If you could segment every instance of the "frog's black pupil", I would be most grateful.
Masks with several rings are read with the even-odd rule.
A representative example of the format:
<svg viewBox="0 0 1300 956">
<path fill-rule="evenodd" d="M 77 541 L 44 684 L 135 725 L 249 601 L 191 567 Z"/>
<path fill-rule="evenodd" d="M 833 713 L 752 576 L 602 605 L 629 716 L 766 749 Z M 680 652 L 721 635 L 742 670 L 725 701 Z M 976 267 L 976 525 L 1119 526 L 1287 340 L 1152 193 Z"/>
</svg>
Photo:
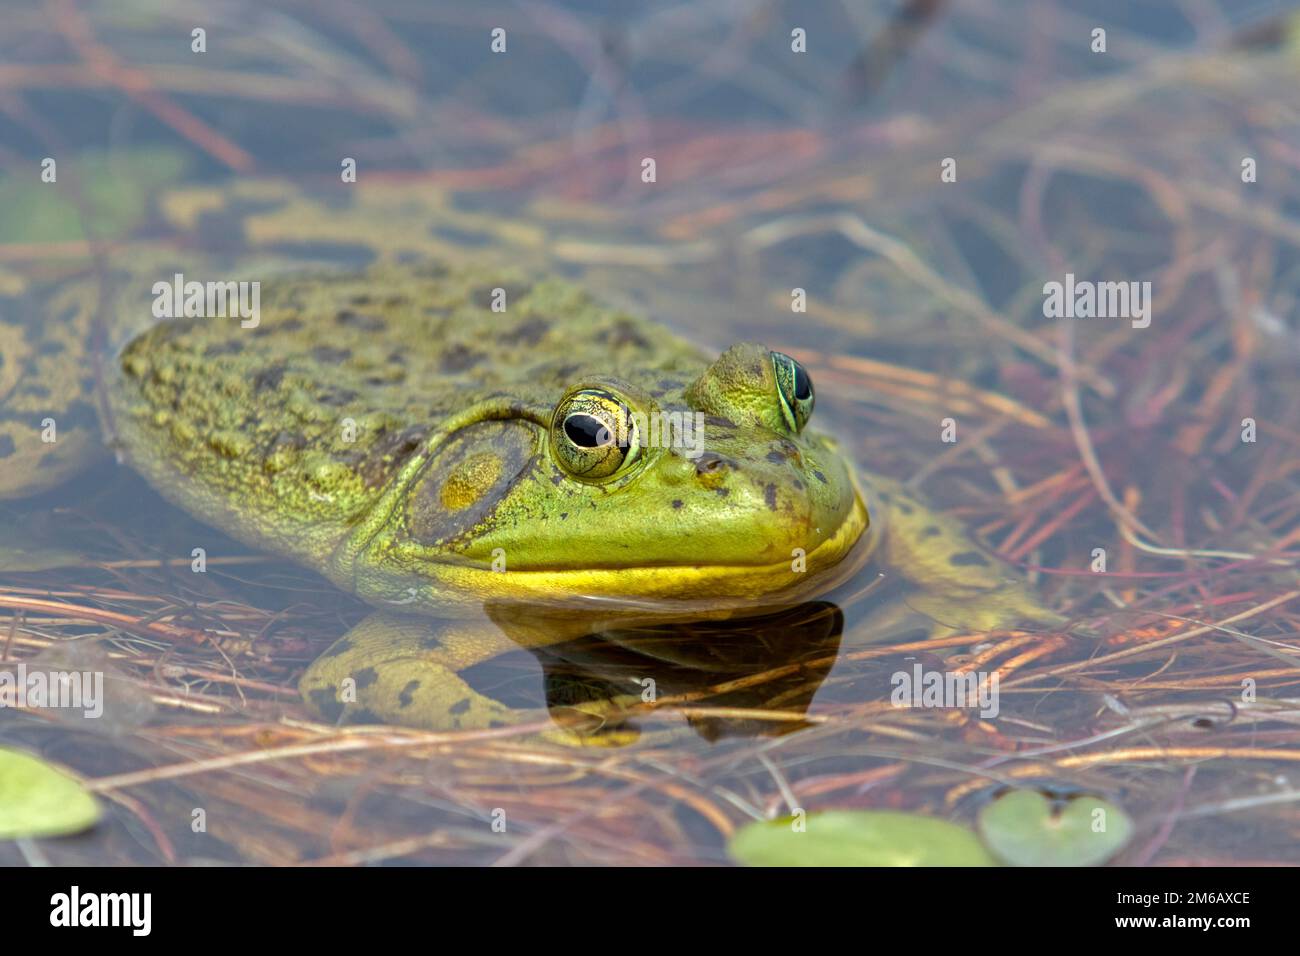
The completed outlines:
<svg viewBox="0 0 1300 956">
<path fill-rule="evenodd" d="M 802 366 L 796 363 L 794 369 L 795 396 L 798 401 L 808 401 L 812 396 L 812 387 L 810 377 Z"/>
<path fill-rule="evenodd" d="M 585 448 L 594 448 L 612 443 L 612 434 L 605 424 L 600 420 L 590 415 L 578 413 L 565 418 L 564 429 L 566 435 L 575 445 Z"/>
</svg>

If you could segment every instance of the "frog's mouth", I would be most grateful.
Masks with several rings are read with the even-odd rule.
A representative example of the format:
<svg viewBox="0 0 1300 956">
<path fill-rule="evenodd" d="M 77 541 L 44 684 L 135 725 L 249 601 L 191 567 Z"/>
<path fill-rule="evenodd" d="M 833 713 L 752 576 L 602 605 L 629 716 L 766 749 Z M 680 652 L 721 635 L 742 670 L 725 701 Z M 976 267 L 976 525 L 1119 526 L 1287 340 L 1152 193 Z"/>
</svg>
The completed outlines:
<svg viewBox="0 0 1300 956">
<path fill-rule="evenodd" d="M 651 614 L 734 612 L 815 598 L 843 582 L 862 566 L 879 536 L 868 534 L 870 519 L 857 479 L 849 472 L 847 501 L 830 533 L 804 552 L 794 546 L 787 557 L 774 540 L 772 547 L 752 550 L 753 560 L 744 560 L 733 547 L 726 556 L 706 550 L 674 561 L 671 549 L 661 549 L 660 560 L 637 560 L 633 551 L 621 551 L 622 560 L 562 563 L 506 562 L 507 549 L 496 543 L 477 541 L 479 554 L 472 556 L 381 539 L 380 535 L 405 500 L 406 484 L 397 484 L 346 541 L 331 554 L 325 567 L 327 575 L 377 607 L 398 606 L 403 610 L 447 617 L 474 616 L 488 603 L 584 610 L 626 608 Z"/>
<path fill-rule="evenodd" d="M 876 536 L 865 533 L 869 526 L 869 515 L 860 495 L 855 495 L 854 504 L 835 532 L 806 554 L 799 569 L 789 560 L 763 564 L 673 564 L 633 567 L 542 568 L 514 569 L 508 574 L 448 564 L 438 574 L 446 584 L 481 599 L 569 607 L 624 606 L 641 610 L 661 609 L 679 611 L 693 607 L 714 610 L 790 600 L 805 600 L 830 590 L 860 569 L 874 547 Z"/>
</svg>

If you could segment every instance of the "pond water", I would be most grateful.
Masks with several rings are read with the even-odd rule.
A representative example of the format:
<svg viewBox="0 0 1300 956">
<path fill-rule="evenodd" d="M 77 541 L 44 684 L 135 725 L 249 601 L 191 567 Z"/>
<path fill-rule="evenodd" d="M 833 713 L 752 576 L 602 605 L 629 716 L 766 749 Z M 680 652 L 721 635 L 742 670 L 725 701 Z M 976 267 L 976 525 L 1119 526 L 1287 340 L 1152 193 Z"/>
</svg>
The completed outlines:
<svg viewBox="0 0 1300 956">
<path fill-rule="evenodd" d="M 82 777 L 105 811 L 94 830 L 60 840 L 0 841 L 0 863 L 723 864 L 734 833 L 757 820 L 843 809 L 906 811 L 970 827 L 1008 789 L 1107 801 L 1133 823 L 1113 862 L 1134 865 L 1296 862 L 1299 486 L 1300 10 L 1288 3 L 962 2 L 597 4 L 386 3 L 4 5 L 0 74 L 0 284 L 0 670 L 99 674 L 103 714 L 0 701 L 0 746 L 32 752 Z M 816 384 L 815 418 L 861 478 L 872 523 L 861 546 L 804 591 L 657 618 L 643 592 L 638 614 L 487 606 L 468 620 L 531 646 L 470 656 L 463 675 L 473 690 L 528 715 L 529 725 L 441 731 L 388 722 L 333 725 L 298 696 L 301 673 L 374 606 L 301 565 L 319 559 L 312 497 L 296 497 L 294 561 L 276 556 L 242 525 L 237 465 L 220 501 L 169 496 L 105 444 L 108 381 L 119 350 L 158 320 L 158 282 L 260 280 L 270 316 L 281 289 L 312 323 L 314 290 L 377 262 L 412 269 L 432 261 L 499 266 L 582 285 L 598 302 L 669 329 L 713 358 L 744 340 L 793 356 Z M 746 545 L 688 506 L 680 517 L 612 511 L 604 520 L 625 568 L 674 565 Z M 170 411 L 225 393 L 272 338 L 248 310 L 214 337 L 240 343 L 183 367 Z M 278 404 L 274 397 L 208 442 L 231 462 Z M 482 334 L 481 374 L 539 357 Z M 317 395 L 357 378 L 343 353 L 318 357 Z M 385 400 L 420 402 L 435 386 L 418 377 L 382 385 Z M 627 706 L 599 729 L 578 718 L 612 698 Z M 397 366 L 448 346 L 402 339 Z M 345 410 L 364 423 L 380 411 L 354 392 Z M 362 317 L 402 291 L 368 287 Z M 379 327 L 357 335 L 357 349 L 392 345 Z M 550 567 L 571 537 L 541 533 Z M 547 710 L 587 745 L 557 742 Z M 950 527 L 978 544 L 948 547 Z M 440 417 L 460 406 L 427 398 Z"/>
</svg>

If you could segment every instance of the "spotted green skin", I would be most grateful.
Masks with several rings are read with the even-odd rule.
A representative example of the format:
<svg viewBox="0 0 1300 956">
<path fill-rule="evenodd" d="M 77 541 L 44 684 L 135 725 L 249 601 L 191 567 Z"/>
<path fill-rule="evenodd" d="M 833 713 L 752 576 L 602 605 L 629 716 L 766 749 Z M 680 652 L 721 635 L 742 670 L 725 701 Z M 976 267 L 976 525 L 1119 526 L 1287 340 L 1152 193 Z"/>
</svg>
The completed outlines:
<svg viewBox="0 0 1300 956">
<path fill-rule="evenodd" d="M 507 273 L 425 267 L 280 281 L 263 289 L 259 327 L 244 330 L 234 320 L 184 319 L 163 323 L 127 345 L 109 389 L 114 429 L 131 462 L 165 494 L 190 511 L 264 548 L 302 559 L 371 601 L 400 603 L 407 596 L 437 614 L 490 597 L 561 598 L 568 593 L 646 596 L 750 597 L 793 582 L 789 565 L 796 549 L 815 552 L 853 519 L 860 533 L 865 516 L 846 463 L 820 435 L 794 433 L 782 419 L 767 350 L 741 346 L 716 362 L 660 327 L 602 308 L 572 285 L 550 280 L 533 283 Z M 555 460 L 551 413 L 565 393 L 585 387 L 609 388 L 646 413 L 704 411 L 704 451 L 693 459 L 688 448 L 644 447 L 628 472 L 602 482 L 577 481 Z M 690 584 L 687 570 L 702 566 L 735 570 Z M 504 312 L 489 308 L 494 289 L 504 290 Z M 721 378 L 728 394 L 703 394 Z"/>
<path fill-rule="evenodd" d="M 301 690 L 317 711 L 330 720 L 380 720 L 443 729 L 495 726 L 518 716 L 467 686 L 457 673 L 516 644 L 535 647 L 628 620 L 719 618 L 808 598 L 829 589 L 873 552 L 919 588 L 913 606 L 976 627 L 1055 618 L 967 540 L 961 528 L 885 480 L 858 475 L 834 442 L 809 426 L 798 431 L 783 411 L 770 351 L 743 342 L 714 357 L 659 326 L 604 307 L 573 284 L 505 269 L 427 263 L 381 264 L 362 272 L 315 271 L 264 281 L 258 325 L 244 329 L 234 317 L 165 320 L 130 340 L 105 368 L 102 423 L 110 444 L 170 501 L 251 544 L 308 565 L 381 610 L 336 643 L 304 674 Z M 614 392 L 637 412 L 704 415 L 703 448 L 644 446 L 631 465 L 604 481 L 580 481 L 561 467 L 551 417 L 566 394 L 592 387 Z M 30 360 L 43 352 L 30 323 L 7 356 Z M 63 406 L 91 400 L 85 377 L 69 380 Z M 9 385 L 38 411 L 43 399 L 19 376 Z M 76 336 L 60 333 L 64 348 L 44 351 L 74 357 Z M 31 410 L 18 417 L 26 450 Z M 6 471 L 9 497 L 23 484 Z"/>
</svg>

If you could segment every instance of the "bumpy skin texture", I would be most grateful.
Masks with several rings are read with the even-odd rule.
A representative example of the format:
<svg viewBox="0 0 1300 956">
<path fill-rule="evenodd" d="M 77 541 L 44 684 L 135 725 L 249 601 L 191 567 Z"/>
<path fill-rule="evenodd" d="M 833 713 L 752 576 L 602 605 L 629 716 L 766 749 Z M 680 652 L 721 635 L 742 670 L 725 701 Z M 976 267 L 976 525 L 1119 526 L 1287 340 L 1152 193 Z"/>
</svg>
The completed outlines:
<svg viewBox="0 0 1300 956">
<path fill-rule="evenodd" d="M 816 596 L 853 571 L 872 550 L 918 588 L 914 607 L 946 624 L 989 628 L 1025 620 L 1055 622 L 1004 568 L 969 544 L 961 528 L 886 481 L 864 478 L 876 521 L 870 534 L 860 483 L 832 441 L 808 427 L 796 431 L 783 409 L 771 352 L 744 342 L 712 359 L 662 328 L 601 307 L 572 284 L 494 269 L 390 262 L 361 273 L 311 272 L 262 282 L 260 325 L 245 330 L 234 317 L 167 320 L 130 341 L 106 370 L 107 429 L 119 451 L 171 501 L 241 539 L 311 566 L 380 609 L 310 666 L 299 685 L 307 701 L 329 720 L 384 721 L 441 729 L 493 726 L 520 716 L 470 688 L 457 672 L 516 646 L 538 646 L 620 624 L 729 617 Z M 647 422 L 663 413 L 703 417 L 702 449 L 642 440 L 639 452 L 607 479 L 582 481 L 563 466 L 555 417 L 568 397 L 593 390 L 612 395 Z M 9 393 L 40 404 L 39 377 L 66 374 L 41 364 L 31 325 L 26 333 L 1 338 Z M 66 392 L 47 403 L 88 401 L 86 381 L 69 379 Z M 500 288 L 506 311 L 490 308 Z"/>
<path fill-rule="evenodd" d="M 178 504 L 256 544 L 305 561 L 373 603 L 413 605 L 441 615 L 478 608 L 486 598 L 564 601 L 572 595 L 673 599 L 746 600 L 801 583 L 790 563 L 801 548 L 817 569 L 835 564 L 863 530 L 866 515 L 845 463 L 819 435 L 793 433 L 782 420 L 768 351 L 756 345 L 738 345 L 714 363 L 663 329 L 599 307 L 575 287 L 552 280 L 531 284 L 511 274 L 389 267 L 358 275 L 281 280 L 264 289 L 259 327 L 244 331 L 235 320 L 187 319 L 162 323 L 124 348 L 110 394 L 118 436 L 132 463 Z M 703 454 L 686 447 L 643 447 L 629 469 L 602 482 L 579 481 L 562 468 L 553 451 L 552 412 L 565 395 L 589 387 L 613 392 L 649 420 L 662 414 L 704 415 Z M 505 289 L 506 312 L 490 311 L 493 289 Z M 706 386 L 721 377 L 728 387 L 713 395 Z"/>
</svg>

